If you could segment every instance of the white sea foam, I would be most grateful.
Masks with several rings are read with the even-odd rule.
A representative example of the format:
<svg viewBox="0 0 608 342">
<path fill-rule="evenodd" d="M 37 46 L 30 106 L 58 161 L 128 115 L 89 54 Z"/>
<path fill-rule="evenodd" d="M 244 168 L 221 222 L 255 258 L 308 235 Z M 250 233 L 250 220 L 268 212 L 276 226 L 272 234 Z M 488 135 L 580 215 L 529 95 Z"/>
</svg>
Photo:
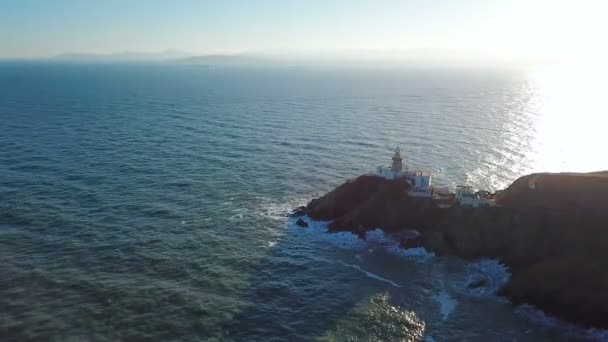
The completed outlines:
<svg viewBox="0 0 608 342">
<path fill-rule="evenodd" d="M 293 209 L 305 205 L 305 201 L 302 199 L 297 199 L 291 200 L 281 203 L 275 203 L 264 197 L 254 197 L 260 201 L 259 205 L 261 209 L 257 210 L 258 215 L 267 218 L 277 221 L 284 221 L 289 215 Z"/>
<path fill-rule="evenodd" d="M 432 297 L 439 305 L 439 310 L 444 320 L 446 320 L 449 316 L 455 309 L 457 305 L 457 301 L 453 298 L 445 291 L 441 291 Z"/>
<path fill-rule="evenodd" d="M 510 274 L 506 266 L 501 263 L 497 260 L 491 259 L 483 259 L 469 264 L 465 267 L 464 278 L 461 284 L 461 288 L 465 294 L 479 297 L 492 296 L 496 294 L 496 292 L 508 282 Z M 475 282 L 483 282 L 483 284 L 477 287 L 470 288 L 467 286 Z"/>
<path fill-rule="evenodd" d="M 391 254 L 421 262 L 429 262 L 434 258 L 434 254 L 421 247 L 405 249 L 400 247 L 396 241 L 380 229 L 368 231 L 364 240 L 349 232 L 343 232 L 329 233 L 328 228 L 329 221 L 313 221 L 307 216 L 303 216 L 302 219 L 310 225 L 306 228 L 299 227 L 294 223 L 298 220 L 293 218 L 287 220 L 287 228 L 294 234 L 324 243 L 338 248 L 352 250 L 358 253 L 354 256 L 359 260 L 363 258 L 361 253 L 366 253 L 369 249 L 382 248 Z M 497 260 L 491 259 L 484 259 L 470 263 L 465 266 L 463 281 L 455 288 L 466 295 L 478 297 L 496 297 L 496 292 L 508 282 L 510 275 L 507 267 Z M 528 305 L 523 305 L 516 309 L 517 313 L 540 325 L 567 330 L 571 334 L 594 341 L 608 341 L 608 330 L 590 329 L 586 330 L 558 320 L 545 314 L 541 311 Z M 433 300 L 437 302 L 443 320 L 447 320 L 457 307 L 458 302 L 444 290 L 432 296 Z M 357 265 L 338 262 L 344 266 L 355 269 L 371 279 L 387 283 L 396 287 L 402 287 L 396 282 L 364 269 Z M 272 206 L 264 212 L 265 216 L 284 220 L 293 206 L 289 205 Z M 484 282 L 480 286 L 472 288 L 467 286 L 478 281 Z M 430 335 L 424 340 L 431 342 L 436 340 Z M 270 247 L 274 246 L 277 242 L 267 242 Z"/>
<path fill-rule="evenodd" d="M 376 229 L 366 233 L 366 243 L 371 246 L 383 247 L 388 253 L 402 257 L 409 258 L 421 262 L 426 262 L 433 258 L 434 254 L 422 247 L 410 248 L 406 249 L 401 247 L 397 241 L 390 236 L 386 234 L 380 229 Z"/>
<path fill-rule="evenodd" d="M 398 284 L 391 280 L 382 277 L 377 274 L 368 271 L 363 269 L 359 266 L 351 264 L 344 263 L 342 262 L 337 262 L 345 266 L 356 269 L 365 274 L 369 278 L 388 283 L 396 287 L 400 287 L 402 286 Z"/>
<path fill-rule="evenodd" d="M 354 255 L 358 260 L 362 260 L 362 253 L 370 249 L 381 248 L 391 254 L 421 262 L 428 262 L 434 258 L 434 254 L 421 247 L 405 249 L 400 247 L 398 242 L 379 229 L 368 231 L 364 240 L 349 232 L 343 232 L 329 233 L 328 228 L 329 221 L 313 221 L 307 216 L 303 216 L 302 219 L 310 225 L 306 228 L 299 227 L 295 223 L 297 219 L 287 219 L 287 228 L 294 234 L 331 245 L 338 248 L 353 250 L 359 254 Z M 466 295 L 478 297 L 496 297 L 496 292 L 508 282 L 510 275 L 508 268 L 499 261 L 494 259 L 482 259 L 465 266 L 463 281 L 455 288 Z M 608 330 L 590 329 L 586 330 L 544 314 L 543 312 L 528 305 L 522 305 L 517 308 L 516 312 L 537 324 L 548 327 L 565 329 L 571 334 L 594 341 L 608 341 Z M 437 302 L 443 320 L 447 320 L 457 307 L 458 302 L 444 290 L 431 297 Z M 262 214 L 270 218 L 284 220 L 294 206 L 289 204 L 268 207 Z M 357 265 L 340 262 L 344 266 L 355 269 L 371 279 L 387 283 L 396 287 L 402 287 L 396 282 L 364 269 Z M 478 281 L 484 282 L 480 286 L 472 288 L 467 286 Z M 425 337 L 425 341 L 434 342 L 434 338 L 430 335 Z M 269 240 L 268 245 L 272 248 L 276 243 Z"/>
<path fill-rule="evenodd" d="M 306 215 L 301 218 L 310 225 L 306 228 L 301 228 L 295 224 L 296 220 L 293 219 L 288 221 L 288 226 L 296 236 L 304 237 L 331 245 L 334 247 L 345 249 L 350 249 L 356 251 L 362 251 L 366 249 L 366 246 L 365 242 L 349 232 L 342 232 L 330 233 L 327 228 L 328 222 L 324 221 L 316 221 L 310 220 Z"/>
<path fill-rule="evenodd" d="M 404 257 L 410 258 L 418 262 L 427 262 L 434 258 L 434 253 L 428 251 L 422 247 L 411 248 L 405 249 L 397 245 L 393 245 L 388 248 L 388 252 L 392 254 Z"/>
<path fill-rule="evenodd" d="M 377 228 L 366 233 L 366 240 L 368 243 L 372 243 L 378 245 L 387 245 L 394 241 L 391 240 L 381 229 Z"/>
<path fill-rule="evenodd" d="M 519 305 L 515 310 L 515 313 L 534 323 L 550 329 L 558 329 L 564 331 L 573 336 L 593 341 L 608 341 L 608 330 L 594 329 L 585 329 L 573 324 L 565 322 L 549 315 L 538 309 L 528 304 Z"/>
<path fill-rule="evenodd" d="M 249 211 L 247 208 L 235 207 L 230 210 L 234 214 L 229 217 L 228 216 L 228 220 L 233 221 L 240 221 L 244 219 L 245 217 L 249 215 Z"/>
<path fill-rule="evenodd" d="M 242 219 L 244 216 L 244 214 L 242 213 L 238 213 L 233 215 L 228 218 L 230 221 L 234 221 Z"/>
<path fill-rule="evenodd" d="M 298 235 L 302 235 L 314 240 L 318 240 L 338 248 L 351 249 L 355 251 L 363 251 L 372 248 L 382 248 L 388 253 L 422 262 L 429 261 L 434 255 L 421 247 L 406 249 L 400 247 L 398 242 L 385 233 L 380 229 L 375 229 L 367 232 L 365 240 L 360 239 L 355 235 L 349 232 L 336 232 L 330 233 L 327 228 L 329 221 L 313 221 L 307 216 L 299 217 L 310 225 L 306 228 L 301 228 L 294 223 L 298 220 L 293 218 L 287 220 L 287 227 L 293 232 Z M 294 200 L 279 204 L 269 202 L 267 198 L 261 197 L 257 197 L 261 202 L 262 209 L 258 211 L 258 215 L 275 220 L 285 220 L 293 209 L 305 204 L 302 199 Z M 231 219 L 237 218 L 234 215 Z"/>
<path fill-rule="evenodd" d="M 339 248 L 351 249 L 360 252 L 370 249 L 381 248 L 391 254 L 421 262 L 427 262 L 433 258 L 434 254 L 421 247 L 406 249 L 399 246 L 399 243 L 379 229 L 372 230 L 367 232 L 365 240 L 360 239 L 355 235 L 349 232 L 340 232 L 330 233 L 327 228 L 329 222 L 325 221 L 313 221 L 307 216 L 303 216 L 302 219 L 309 224 L 309 228 L 302 228 L 297 226 L 294 219 L 289 220 L 288 227 L 294 230 L 298 234 L 305 235 L 313 239 L 319 240 Z"/>
<path fill-rule="evenodd" d="M 289 211 L 284 210 L 287 208 L 283 207 L 275 206 L 270 206 L 272 207 L 267 207 L 266 210 L 261 213 L 262 216 L 278 221 L 281 220 L 285 220 L 289 212 Z"/>
</svg>

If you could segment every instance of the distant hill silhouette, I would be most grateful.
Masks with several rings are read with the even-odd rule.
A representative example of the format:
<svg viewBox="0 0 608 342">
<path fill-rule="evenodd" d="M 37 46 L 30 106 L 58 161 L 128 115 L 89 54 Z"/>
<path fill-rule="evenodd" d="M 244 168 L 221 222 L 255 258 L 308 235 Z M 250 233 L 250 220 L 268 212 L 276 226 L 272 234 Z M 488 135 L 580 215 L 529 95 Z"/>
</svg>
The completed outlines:
<svg viewBox="0 0 608 342">
<path fill-rule="evenodd" d="M 159 52 L 133 52 L 129 51 L 116 53 L 104 54 L 78 53 L 68 53 L 57 55 L 51 58 L 54 60 L 71 61 L 81 61 L 118 62 L 122 61 L 127 62 L 163 61 L 187 58 L 190 54 L 184 52 L 171 50 Z"/>
<path fill-rule="evenodd" d="M 273 60 L 266 58 L 257 56 L 241 54 L 232 55 L 222 54 L 214 54 L 212 55 L 208 55 L 192 56 L 178 60 L 177 62 L 199 65 L 218 66 L 236 66 L 241 65 L 245 66 L 258 65 L 268 65 L 273 64 Z"/>
</svg>

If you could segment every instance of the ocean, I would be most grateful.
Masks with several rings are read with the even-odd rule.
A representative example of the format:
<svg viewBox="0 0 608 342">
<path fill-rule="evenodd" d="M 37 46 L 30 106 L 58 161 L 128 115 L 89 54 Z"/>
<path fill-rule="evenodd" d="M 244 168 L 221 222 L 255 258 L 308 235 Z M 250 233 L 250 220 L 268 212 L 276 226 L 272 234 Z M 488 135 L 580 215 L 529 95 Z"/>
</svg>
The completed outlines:
<svg viewBox="0 0 608 342">
<path fill-rule="evenodd" d="M 174 64 L 93 64 L 4 61 L 0 65 L 0 333 L 1 341 L 134 341 L 143 340 L 202 341 L 385 341 L 408 340 L 437 341 L 564 341 L 607 338 L 606 332 L 582 329 L 555 320 L 528 306 L 515 307 L 494 293 L 509 278 L 508 270 L 495 260 L 463 261 L 456 258 L 435 256 L 422 249 L 402 250 L 378 229 L 361 241 L 349 233 L 327 234 L 324 222 L 311 222 L 310 228 L 297 227 L 287 213 L 352 178 L 389 163 L 394 149 L 400 147 L 407 167 L 432 171 L 435 185 L 469 184 L 481 189 L 498 190 L 526 173 L 537 171 L 593 171 L 608 168 L 597 136 L 602 133 L 606 106 L 600 94 L 576 80 L 591 74 L 546 68 L 476 69 L 423 68 L 398 70 L 307 67 L 279 68 L 207 68 Z M 469 289 L 465 285 L 481 276 L 489 281 L 483 288 Z"/>
</svg>

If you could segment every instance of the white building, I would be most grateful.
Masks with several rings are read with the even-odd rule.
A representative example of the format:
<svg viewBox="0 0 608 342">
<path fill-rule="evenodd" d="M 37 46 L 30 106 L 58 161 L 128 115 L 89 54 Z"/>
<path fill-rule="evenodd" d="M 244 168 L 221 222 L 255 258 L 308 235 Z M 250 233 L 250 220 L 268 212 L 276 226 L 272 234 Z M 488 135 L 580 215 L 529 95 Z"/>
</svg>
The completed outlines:
<svg viewBox="0 0 608 342">
<path fill-rule="evenodd" d="M 430 172 L 414 170 L 404 170 L 403 165 L 403 158 L 401 157 L 399 148 L 397 148 L 393 157 L 392 158 L 392 167 L 387 167 L 379 166 L 376 171 L 376 175 L 389 179 L 394 179 L 405 178 L 412 186 L 412 188 L 408 194 L 412 196 L 421 197 L 432 197 L 432 176 Z"/>
<path fill-rule="evenodd" d="M 492 203 L 491 201 L 485 198 L 480 197 L 476 191 L 470 186 L 457 186 L 455 196 L 456 201 L 463 206 L 468 206 L 476 208 L 478 207 L 491 205 Z"/>
</svg>

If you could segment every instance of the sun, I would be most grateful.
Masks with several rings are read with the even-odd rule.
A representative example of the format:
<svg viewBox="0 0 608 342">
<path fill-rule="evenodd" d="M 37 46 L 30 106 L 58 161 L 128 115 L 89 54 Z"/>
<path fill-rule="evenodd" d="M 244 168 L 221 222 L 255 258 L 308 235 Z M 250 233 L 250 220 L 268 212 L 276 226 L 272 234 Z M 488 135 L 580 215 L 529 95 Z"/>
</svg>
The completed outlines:
<svg viewBox="0 0 608 342">
<path fill-rule="evenodd" d="M 608 169 L 608 161 L 605 150 L 605 137 L 608 127 L 608 107 L 603 89 L 608 72 L 605 66 L 580 63 L 566 65 L 560 64 L 540 67 L 532 72 L 530 83 L 534 96 L 530 104 L 530 111 L 535 111 L 533 128 L 535 132 L 531 151 L 534 155 L 535 164 L 534 169 L 538 171 L 596 171 Z"/>
</svg>

